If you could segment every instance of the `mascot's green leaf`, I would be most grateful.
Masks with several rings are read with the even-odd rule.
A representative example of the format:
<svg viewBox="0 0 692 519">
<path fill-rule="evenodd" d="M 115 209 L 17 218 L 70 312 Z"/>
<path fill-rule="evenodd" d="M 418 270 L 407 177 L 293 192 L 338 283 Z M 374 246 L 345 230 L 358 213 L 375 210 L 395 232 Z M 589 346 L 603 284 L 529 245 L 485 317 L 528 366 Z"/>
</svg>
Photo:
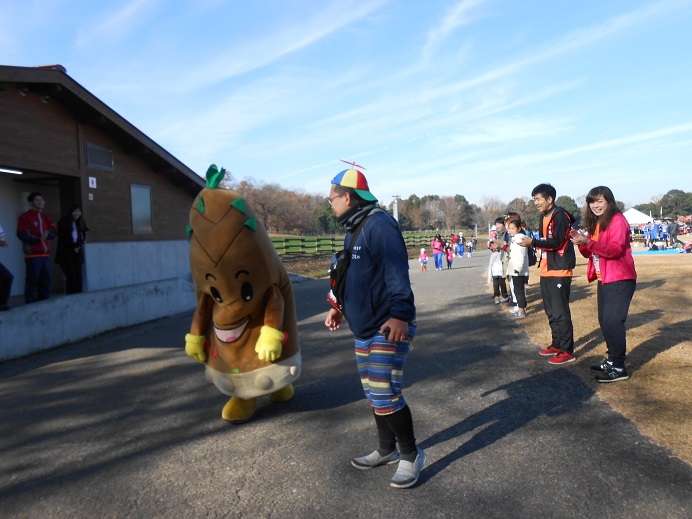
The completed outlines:
<svg viewBox="0 0 692 519">
<path fill-rule="evenodd" d="M 186 234 L 188 242 L 190 241 L 193 231 L 192 227 L 189 225 L 187 225 L 186 228 Z"/>
<path fill-rule="evenodd" d="M 225 176 L 225 169 L 218 170 L 217 165 L 213 164 L 209 166 L 206 175 L 206 187 L 212 189 L 216 189 Z"/>
<path fill-rule="evenodd" d="M 257 226 L 254 215 L 253 217 L 252 215 L 244 224 L 245 226 L 249 228 L 253 231 L 256 231 L 257 227 Z"/>
<path fill-rule="evenodd" d="M 246 214 L 247 214 L 247 207 L 243 199 L 244 198 L 237 198 L 232 204 L 231 202 L 231 207 L 233 207 L 240 211 L 241 213 Z"/>
<path fill-rule="evenodd" d="M 199 196 L 199 200 L 197 206 L 198 211 L 202 214 L 204 214 L 205 210 L 205 205 L 202 196 Z"/>
</svg>

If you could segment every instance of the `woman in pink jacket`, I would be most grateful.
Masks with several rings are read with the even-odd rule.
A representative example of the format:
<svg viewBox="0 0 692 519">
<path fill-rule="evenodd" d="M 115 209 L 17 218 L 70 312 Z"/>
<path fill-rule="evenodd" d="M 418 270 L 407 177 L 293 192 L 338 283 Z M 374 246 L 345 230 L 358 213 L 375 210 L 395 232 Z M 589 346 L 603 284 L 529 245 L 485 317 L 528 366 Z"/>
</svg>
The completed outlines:
<svg viewBox="0 0 692 519">
<path fill-rule="evenodd" d="M 618 208 L 612 192 L 607 186 L 597 186 L 588 193 L 584 209 L 583 222 L 588 235 L 575 230 L 571 230 L 571 239 L 579 248 L 582 255 L 589 259 L 587 270 L 587 278 L 589 282 L 597 280 L 598 320 L 608 349 L 608 359 L 590 368 L 598 374 L 595 379 L 599 382 L 614 382 L 629 378 L 625 365 L 626 353 L 626 332 L 625 325 L 631 300 L 636 286 L 636 273 L 630 243 L 630 226 Z"/>
<path fill-rule="evenodd" d="M 437 234 L 431 242 L 431 246 L 433 250 L 434 259 L 436 268 L 436 270 L 442 270 L 442 261 L 444 242 L 443 242 L 440 234 Z"/>
</svg>

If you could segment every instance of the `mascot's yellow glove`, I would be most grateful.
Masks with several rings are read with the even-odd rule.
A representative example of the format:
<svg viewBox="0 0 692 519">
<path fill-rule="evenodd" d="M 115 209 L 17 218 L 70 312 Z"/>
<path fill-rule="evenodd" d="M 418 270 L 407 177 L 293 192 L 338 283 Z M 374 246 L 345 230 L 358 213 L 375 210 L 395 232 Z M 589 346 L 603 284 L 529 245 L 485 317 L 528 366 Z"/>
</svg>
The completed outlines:
<svg viewBox="0 0 692 519">
<path fill-rule="evenodd" d="M 272 362 L 278 359 L 281 355 L 282 347 L 281 343 L 285 335 L 279 330 L 266 326 L 262 326 L 259 337 L 254 350 L 258 353 L 258 359 Z"/>
<path fill-rule="evenodd" d="M 205 363 L 206 357 L 204 350 L 205 338 L 204 336 L 198 336 L 190 334 L 186 334 L 185 338 L 186 342 L 185 350 L 187 355 L 191 357 L 195 360 L 201 363 Z"/>
</svg>

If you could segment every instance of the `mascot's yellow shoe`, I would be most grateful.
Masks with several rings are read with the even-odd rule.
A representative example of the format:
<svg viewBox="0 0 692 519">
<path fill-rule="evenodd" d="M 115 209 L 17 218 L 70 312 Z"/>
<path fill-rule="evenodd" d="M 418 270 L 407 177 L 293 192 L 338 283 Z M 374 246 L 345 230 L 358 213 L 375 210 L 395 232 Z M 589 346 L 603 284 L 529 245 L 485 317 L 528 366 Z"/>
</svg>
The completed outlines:
<svg viewBox="0 0 692 519">
<path fill-rule="evenodd" d="M 289 385 L 275 392 L 270 394 L 270 399 L 275 402 L 285 402 L 290 400 L 294 395 L 294 389 L 291 383 Z"/>
<path fill-rule="evenodd" d="M 222 413 L 222 419 L 231 423 L 241 423 L 250 419 L 254 414 L 256 410 L 256 400 L 255 398 L 244 400 L 236 397 L 232 397 L 223 408 Z"/>
</svg>

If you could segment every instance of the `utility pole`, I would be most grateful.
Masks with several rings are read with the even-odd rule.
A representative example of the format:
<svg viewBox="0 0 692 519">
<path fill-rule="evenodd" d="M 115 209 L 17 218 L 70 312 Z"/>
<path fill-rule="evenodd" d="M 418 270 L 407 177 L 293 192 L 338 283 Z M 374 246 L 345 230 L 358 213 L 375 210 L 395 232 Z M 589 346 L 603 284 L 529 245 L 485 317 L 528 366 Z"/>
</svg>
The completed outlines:
<svg viewBox="0 0 692 519">
<path fill-rule="evenodd" d="M 401 198 L 399 195 L 392 195 L 394 199 L 393 211 L 393 215 L 394 219 L 398 221 L 399 214 L 398 211 L 398 203 Z"/>
</svg>

